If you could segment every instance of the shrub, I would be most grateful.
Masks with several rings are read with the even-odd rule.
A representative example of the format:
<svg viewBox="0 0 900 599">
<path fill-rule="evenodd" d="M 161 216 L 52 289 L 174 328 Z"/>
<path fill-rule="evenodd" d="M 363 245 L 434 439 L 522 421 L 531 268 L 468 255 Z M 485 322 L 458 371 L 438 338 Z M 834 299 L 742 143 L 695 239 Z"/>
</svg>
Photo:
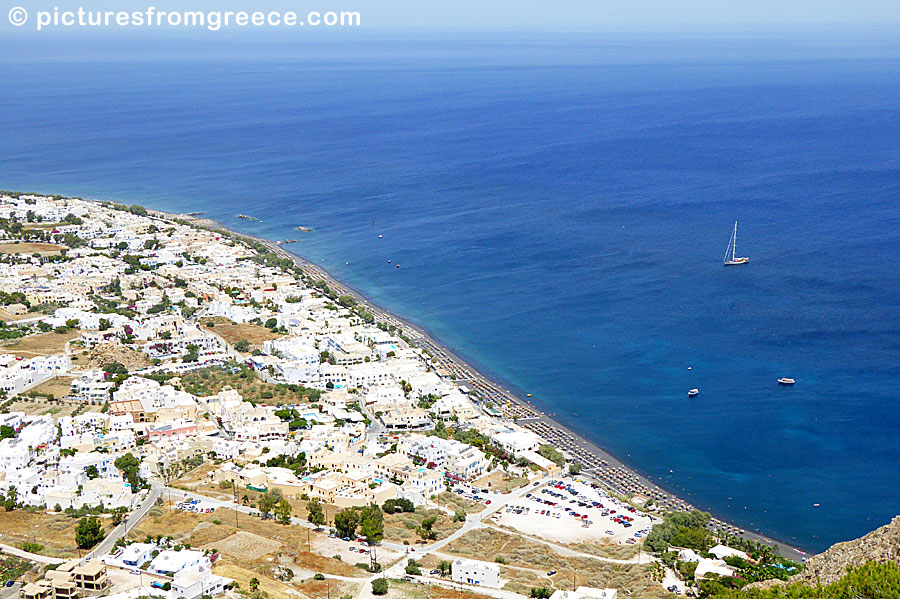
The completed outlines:
<svg viewBox="0 0 900 599">
<path fill-rule="evenodd" d="M 414 559 L 410 559 L 405 569 L 406 574 L 411 575 L 421 575 L 421 570 L 419 566 Z"/>
<path fill-rule="evenodd" d="M 21 549 L 26 552 L 31 553 L 39 553 L 45 547 L 39 543 L 33 542 L 26 542 L 22 544 Z"/>
<path fill-rule="evenodd" d="M 389 587 L 387 579 L 383 578 L 377 578 L 372 581 L 372 593 L 375 595 L 385 595 L 388 591 L 388 587 Z"/>
</svg>

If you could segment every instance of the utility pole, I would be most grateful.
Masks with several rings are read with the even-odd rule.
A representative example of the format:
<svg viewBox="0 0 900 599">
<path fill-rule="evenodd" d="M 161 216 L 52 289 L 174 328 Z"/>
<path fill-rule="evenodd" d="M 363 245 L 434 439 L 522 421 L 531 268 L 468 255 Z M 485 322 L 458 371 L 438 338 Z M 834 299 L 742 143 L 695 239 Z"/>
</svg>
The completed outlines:
<svg viewBox="0 0 900 599">
<path fill-rule="evenodd" d="M 235 505 L 234 509 L 235 513 L 235 526 L 237 530 L 239 528 L 238 515 L 238 508 L 239 506 L 238 501 L 238 497 L 236 481 L 232 478 L 233 502 Z"/>
</svg>

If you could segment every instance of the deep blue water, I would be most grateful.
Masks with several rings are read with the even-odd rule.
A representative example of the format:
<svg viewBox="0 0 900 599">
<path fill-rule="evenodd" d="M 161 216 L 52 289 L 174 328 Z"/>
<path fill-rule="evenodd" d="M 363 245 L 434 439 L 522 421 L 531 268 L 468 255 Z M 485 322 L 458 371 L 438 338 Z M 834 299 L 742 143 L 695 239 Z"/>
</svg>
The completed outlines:
<svg viewBox="0 0 900 599">
<path fill-rule="evenodd" d="M 899 44 L 793 42 L 522 38 L 456 41 L 421 38 L 308 48 L 289 58 L 71 61 L 23 54 L 0 61 L 0 188 L 36 190 L 128 201 L 176 211 L 200 210 L 236 228 L 275 239 L 301 236 L 292 227 L 304 224 L 317 230 L 292 247 L 386 307 L 425 326 L 450 346 L 519 389 L 532 393 L 536 404 L 700 507 L 811 550 L 866 533 L 900 512 L 900 313 L 900 75 Z M 752 257 L 748 266 L 723 268 L 721 262 L 734 220 L 740 220 L 739 251 Z M 780 375 L 798 379 L 795 388 L 778 388 Z M 237 220 L 237 212 L 258 216 L 260 224 Z M 702 390 L 694 401 L 684 395 L 691 386 Z"/>
</svg>

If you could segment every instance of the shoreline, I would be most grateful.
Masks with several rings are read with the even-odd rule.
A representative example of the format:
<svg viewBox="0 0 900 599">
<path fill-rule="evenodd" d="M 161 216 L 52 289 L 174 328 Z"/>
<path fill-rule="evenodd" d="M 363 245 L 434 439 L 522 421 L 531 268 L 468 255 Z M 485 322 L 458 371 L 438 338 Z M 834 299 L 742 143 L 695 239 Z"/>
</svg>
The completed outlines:
<svg viewBox="0 0 900 599">
<path fill-rule="evenodd" d="M 276 255 L 291 260 L 300 267 L 305 274 L 324 280 L 336 292 L 354 297 L 360 305 L 380 320 L 394 325 L 409 339 L 412 345 L 427 350 L 432 357 L 432 366 L 446 374 L 454 374 L 456 382 L 467 386 L 478 394 L 481 400 L 490 400 L 508 418 L 538 435 L 583 465 L 582 475 L 592 478 L 613 492 L 622 495 L 641 495 L 649 499 L 663 511 L 700 509 L 652 481 L 604 449 L 545 413 L 517 393 L 524 395 L 521 390 L 505 386 L 497 380 L 500 376 L 489 377 L 462 356 L 445 346 L 423 326 L 396 315 L 375 303 L 363 294 L 336 278 L 322 267 L 270 240 L 235 230 L 214 219 L 198 215 L 172 213 L 148 208 L 149 214 L 165 219 L 177 219 L 192 225 L 210 230 L 219 230 L 263 245 Z M 795 561 L 813 554 L 763 534 L 744 529 L 724 519 L 713 515 L 710 524 L 729 535 L 757 541 L 770 546 L 778 546 L 781 554 Z"/>
</svg>

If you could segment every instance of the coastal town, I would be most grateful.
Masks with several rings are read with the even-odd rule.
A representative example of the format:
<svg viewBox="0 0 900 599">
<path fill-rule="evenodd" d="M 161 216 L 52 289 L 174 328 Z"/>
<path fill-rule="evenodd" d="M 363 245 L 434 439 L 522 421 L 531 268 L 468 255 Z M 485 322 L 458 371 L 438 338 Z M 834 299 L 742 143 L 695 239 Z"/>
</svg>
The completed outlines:
<svg viewBox="0 0 900 599">
<path fill-rule="evenodd" d="M 137 206 L 2 191 L 0 195 L 0 496 L 0 549 L 4 553 L 3 598 L 150 597 L 395 597 L 583 599 L 712 595 L 717 588 L 798 574 L 803 566 L 659 489 L 555 423 L 534 407 L 481 376 L 418 329 L 376 307 L 277 244 L 243 236 L 195 216 L 162 214 Z"/>
</svg>

